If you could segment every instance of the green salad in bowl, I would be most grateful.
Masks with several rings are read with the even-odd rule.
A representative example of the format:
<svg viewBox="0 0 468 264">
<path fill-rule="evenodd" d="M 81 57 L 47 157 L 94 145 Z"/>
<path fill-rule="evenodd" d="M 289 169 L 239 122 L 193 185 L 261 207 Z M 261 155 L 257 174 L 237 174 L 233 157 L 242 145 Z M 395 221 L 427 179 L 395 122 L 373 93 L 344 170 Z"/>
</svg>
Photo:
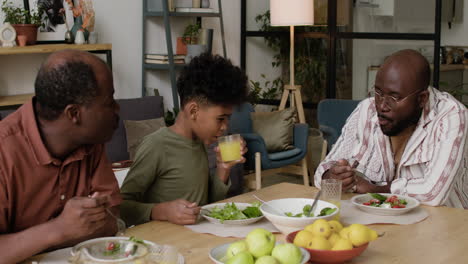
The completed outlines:
<svg viewBox="0 0 468 264">
<path fill-rule="evenodd" d="M 262 218 L 263 218 L 263 215 L 259 208 L 261 205 L 258 201 L 251 204 L 247 203 L 236 203 L 232 202 L 230 203 L 222 203 L 206 205 L 202 207 L 201 214 L 204 218 L 213 223 L 219 224 L 230 225 L 247 225 L 256 222 Z"/>
</svg>

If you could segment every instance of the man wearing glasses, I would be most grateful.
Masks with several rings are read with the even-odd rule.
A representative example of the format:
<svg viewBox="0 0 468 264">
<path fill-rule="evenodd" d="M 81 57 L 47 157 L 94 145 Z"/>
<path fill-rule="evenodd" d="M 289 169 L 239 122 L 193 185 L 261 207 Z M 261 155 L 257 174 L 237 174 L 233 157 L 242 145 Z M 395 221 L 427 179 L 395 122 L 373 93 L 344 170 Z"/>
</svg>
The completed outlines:
<svg viewBox="0 0 468 264">
<path fill-rule="evenodd" d="M 315 184 L 318 188 L 322 179 L 333 178 L 342 180 L 343 189 L 359 193 L 376 192 L 408 195 L 416 198 L 426 205 L 444 205 L 468 209 L 468 149 L 466 140 L 468 120 L 468 109 L 450 95 L 429 86 L 430 78 L 430 67 L 426 59 L 415 50 L 402 50 L 388 57 L 377 73 L 374 89 L 375 96 L 362 101 L 348 119 L 337 142 L 327 157 L 319 166 L 315 174 Z"/>
</svg>

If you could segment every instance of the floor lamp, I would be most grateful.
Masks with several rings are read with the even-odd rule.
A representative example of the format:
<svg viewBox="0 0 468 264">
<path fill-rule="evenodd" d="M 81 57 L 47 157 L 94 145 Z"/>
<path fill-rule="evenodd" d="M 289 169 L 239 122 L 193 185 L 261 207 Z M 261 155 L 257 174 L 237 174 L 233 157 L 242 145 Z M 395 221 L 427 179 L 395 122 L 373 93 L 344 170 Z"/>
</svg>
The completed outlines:
<svg viewBox="0 0 468 264">
<path fill-rule="evenodd" d="M 290 104 L 292 107 L 296 106 L 300 123 L 305 123 L 305 117 L 302 103 L 301 86 L 295 85 L 294 80 L 294 26 L 303 25 L 314 25 L 314 0 L 270 0 L 270 4 L 271 26 L 290 26 L 290 84 L 284 86 L 283 92 L 279 108 L 280 111 L 285 108 L 289 96 L 291 100 Z"/>
<path fill-rule="evenodd" d="M 301 93 L 301 86 L 295 85 L 294 80 L 294 26 L 303 25 L 314 25 L 314 0 L 270 0 L 270 17 L 272 26 L 290 26 L 290 84 L 284 86 L 283 92 L 279 108 L 279 110 L 284 110 L 289 96 L 290 100 L 290 106 L 292 107 L 296 106 L 299 119 L 299 123 L 305 123 L 305 118 Z M 303 176 L 305 186 L 309 186 L 309 181 L 306 157 L 301 162 L 301 173 Z"/>
</svg>

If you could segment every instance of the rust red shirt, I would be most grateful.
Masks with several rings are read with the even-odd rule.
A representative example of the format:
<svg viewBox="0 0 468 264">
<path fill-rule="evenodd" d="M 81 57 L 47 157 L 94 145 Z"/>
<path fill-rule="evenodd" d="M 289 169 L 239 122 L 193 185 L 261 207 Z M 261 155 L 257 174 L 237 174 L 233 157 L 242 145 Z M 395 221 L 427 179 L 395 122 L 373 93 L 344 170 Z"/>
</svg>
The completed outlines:
<svg viewBox="0 0 468 264">
<path fill-rule="evenodd" d="M 38 129 L 33 106 L 32 100 L 0 122 L 0 234 L 17 232 L 48 221 L 58 216 L 69 199 L 76 196 L 88 196 L 95 192 L 111 195 L 111 206 L 119 205 L 121 201 L 118 185 L 110 164 L 107 159 L 103 145 L 97 145 L 83 146 L 72 153 L 64 160 L 60 160 L 51 156 L 43 143 Z"/>
</svg>

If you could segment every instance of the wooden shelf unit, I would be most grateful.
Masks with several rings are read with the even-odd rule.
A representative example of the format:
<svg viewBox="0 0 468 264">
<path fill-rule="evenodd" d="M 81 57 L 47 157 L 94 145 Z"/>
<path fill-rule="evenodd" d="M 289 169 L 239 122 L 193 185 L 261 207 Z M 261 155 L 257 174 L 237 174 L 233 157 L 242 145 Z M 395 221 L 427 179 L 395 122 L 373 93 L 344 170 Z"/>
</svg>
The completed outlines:
<svg viewBox="0 0 468 264">
<path fill-rule="evenodd" d="M 102 54 L 106 54 L 106 61 L 110 68 L 112 68 L 112 44 L 84 44 L 80 45 L 76 44 L 41 44 L 39 45 L 34 45 L 19 47 L 20 46 L 4 48 L 0 47 L 0 55 L 11 55 L 34 54 L 42 54 L 51 53 L 62 50 L 67 49 L 79 50 L 86 51 L 93 53 Z M 0 94 L 0 107 L 16 106 L 21 105 L 29 100 L 35 94 L 31 93 L 29 94 L 25 94 L 2 96 Z"/>
</svg>

